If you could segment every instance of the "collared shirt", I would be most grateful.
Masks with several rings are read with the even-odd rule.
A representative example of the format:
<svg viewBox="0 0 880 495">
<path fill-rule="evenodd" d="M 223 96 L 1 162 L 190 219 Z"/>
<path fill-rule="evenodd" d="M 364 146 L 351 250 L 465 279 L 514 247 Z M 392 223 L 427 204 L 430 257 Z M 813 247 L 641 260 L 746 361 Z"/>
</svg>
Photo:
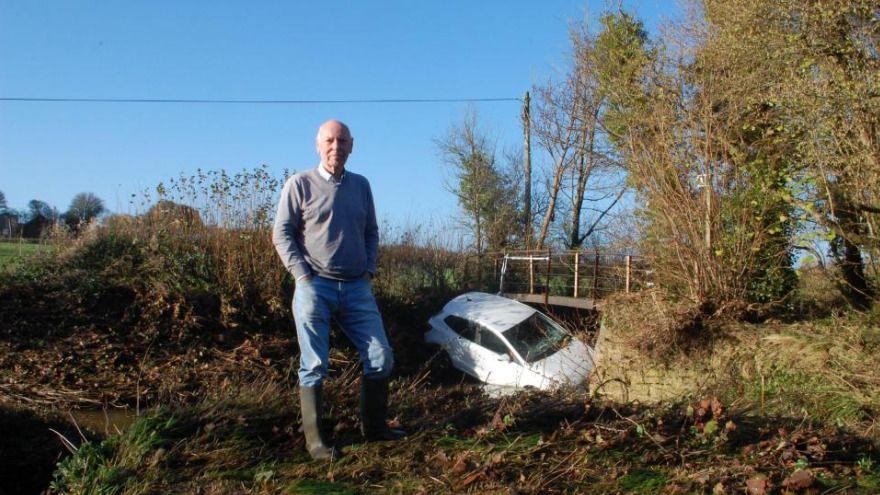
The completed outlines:
<svg viewBox="0 0 880 495">
<path fill-rule="evenodd" d="M 324 180 L 331 181 L 337 183 L 341 183 L 347 173 L 343 170 L 342 174 L 338 180 L 320 164 L 319 164 L 317 168 L 320 175 Z"/>
</svg>

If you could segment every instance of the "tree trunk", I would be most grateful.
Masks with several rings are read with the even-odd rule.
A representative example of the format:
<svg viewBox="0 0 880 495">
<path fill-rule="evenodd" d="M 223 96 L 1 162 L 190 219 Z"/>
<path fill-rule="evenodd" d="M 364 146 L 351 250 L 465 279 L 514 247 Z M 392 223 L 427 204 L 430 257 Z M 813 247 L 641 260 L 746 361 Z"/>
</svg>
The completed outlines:
<svg viewBox="0 0 880 495">
<path fill-rule="evenodd" d="M 844 283 L 843 292 L 849 303 L 854 307 L 863 310 L 868 309 L 871 305 L 873 292 L 865 276 L 864 269 L 864 263 L 859 246 L 846 238 L 842 238 L 843 249 L 842 258 L 839 260 L 839 264 Z"/>
<path fill-rule="evenodd" d="M 559 164 L 556 168 L 553 184 L 550 193 L 550 198 L 547 211 L 542 222 L 540 233 L 535 244 L 535 249 L 539 250 L 542 249 L 548 233 L 550 225 L 554 216 L 555 207 L 562 179 L 566 168 L 563 164 Z"/>
<path fill-rule="evenodd" d="M 582 242 L 580 238 L 580 225 L 581 213 L 588 174 L 584 164 L 585 156 L 581 156 L 580 160 L 580 164 L 578 172 L 578 183 L 573 205 L 571 232 L 569 243 L 569 249 L 576 249 L 580 247 Z"/>
<path fill-rule="evenodd" d="M 837 260 L 843 280 L 842 292 L 852 306 L 858 309 L 868 309 L 871 305 L 874 294 L 873 290 L 865 276 L 864 263 L 858 241 L 863 230 L 859 222 L 859 214 L 853 206 L 852 199 L 840 191 L 832 189 L 835 202 L 832 213 L 837 219 L 836 223 L 840 230 L 831 246 L 833 254 Z"/>
</svg>

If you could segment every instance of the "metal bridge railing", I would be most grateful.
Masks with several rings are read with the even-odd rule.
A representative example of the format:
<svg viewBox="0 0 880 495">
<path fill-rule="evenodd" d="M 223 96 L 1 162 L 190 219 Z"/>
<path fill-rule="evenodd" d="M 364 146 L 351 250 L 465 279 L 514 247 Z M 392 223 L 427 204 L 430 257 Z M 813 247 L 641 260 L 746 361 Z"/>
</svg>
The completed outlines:
<svg viewBox="0 0 880 495">
<path fill-rule="evenodd" d="M 502 253 L 486 253 L 483 259 L 491 261 L 498 292 L 505 293 L 538 294 L 579 298 L 599 299 L 612 293 L 637 291 L 653 285 L 652 272 L 643 258 L 636 255 L 590 251 L 562 251 L 542 250 L 538 251 L 513 251 Z"/>
</svg>

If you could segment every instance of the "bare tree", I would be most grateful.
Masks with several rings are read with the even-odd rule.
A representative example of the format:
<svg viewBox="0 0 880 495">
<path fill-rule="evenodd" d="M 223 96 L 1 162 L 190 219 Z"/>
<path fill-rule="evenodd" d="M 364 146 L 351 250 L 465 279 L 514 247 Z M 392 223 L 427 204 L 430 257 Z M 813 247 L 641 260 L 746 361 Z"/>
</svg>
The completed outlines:
<svg viewBox="0 0 880 495">
<path fill-rule="evenodd" d="M 476 252 L 480 255 L 488 249 L 501 249 L 510 243 L 519 231 L 518 224 L 516 181 L 497 164 L 495 146 L 479 127 L 476 114 L 470 111 L 461 123 L 451 126 L 446 136 L 435 141 L 445 162 L 452 174 L 452 178 L 445 186 L 456 197 L 465 217 L 464 223 L 472 235 Z"/>
<path fill-rule="evenodd" d="M 50 221 L 54 221 L 58 218 L 58 213 L 56 209 L 44 201 L 33 199 L 28 202 L 28 215 L 30 219 L 38 218 L 38 216 Z"/>
<path fill-rule="evenodd" d="M 105 207 L 103 201 L 94 194 L 89 192 L 84 192 L 76 194 L 71 202 L 66 216 L 68 224 L 72 225 L 76 225 L 88 223 L 105 211 Z"/>
<path fill-rule="evenodd" d="M 618 202 L 625 190 L 621 181 L 606 180 L 615 163 L 606 144 L 608 137 L 601 123 L 602 114 L 607 109 L 607 94 L 604 90 L 599 72 L 599 57 L 595 36 L 584 26 L 571 29 L 572 56 L 569 69 L 560 82 L 550 82 L 534 91 L 538 95 L 535 129 L 539 145 L 551 159 L 552 164 L 546 177 L 545 188 L 547 204 L 536 243 L 538 250 L 545 245 L 558 212 L 562 214 L 560 218 L 567 248 L 579 248 L 593 234 L 607 214 Z M 560 203 L 560 194 L 569 199 L 567 206 Z M 588 211 L 596 214 L 585 215 Z"/>
<path fill-rule="evenodd" d="M 578 130 L 577 120 L 581 105 L 581 96 L 577 90 L 577 73 L 570 74 L 562 84 L 548 83 L 542 87 L 536 88 L 537 100 L 536 122 L 533 128 L 539 144 L 551 159 L 550 171 L 545 180 L 545 188 L 548 200 L 547 206 L 535 244 L 535 249 L 542 249 L 547 239 L 551 225 L 554 220 L 560 191 L 565 175 L 575 165 L 577 158 L 577 149 L 583 136 Z"/>
</svg>

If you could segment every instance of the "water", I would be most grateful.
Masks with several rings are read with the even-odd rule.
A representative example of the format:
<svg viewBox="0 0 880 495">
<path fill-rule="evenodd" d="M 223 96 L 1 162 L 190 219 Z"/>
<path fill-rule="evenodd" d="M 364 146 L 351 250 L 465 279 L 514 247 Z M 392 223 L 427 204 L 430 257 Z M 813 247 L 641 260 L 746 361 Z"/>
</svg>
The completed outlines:
<svg viewBox="0 0 880 495">
<path fill-rule="evenodd" d="M 83 430 L 87 429 L 100 434 L 108 435 L 113 435 L 121 433 L 128 429 L 134 422 L 137 418 L 137 414 L 135 410 L 131 409 L 109 409 L 107 410 L 71 410 L 72 421 Z"/>
</svg>

